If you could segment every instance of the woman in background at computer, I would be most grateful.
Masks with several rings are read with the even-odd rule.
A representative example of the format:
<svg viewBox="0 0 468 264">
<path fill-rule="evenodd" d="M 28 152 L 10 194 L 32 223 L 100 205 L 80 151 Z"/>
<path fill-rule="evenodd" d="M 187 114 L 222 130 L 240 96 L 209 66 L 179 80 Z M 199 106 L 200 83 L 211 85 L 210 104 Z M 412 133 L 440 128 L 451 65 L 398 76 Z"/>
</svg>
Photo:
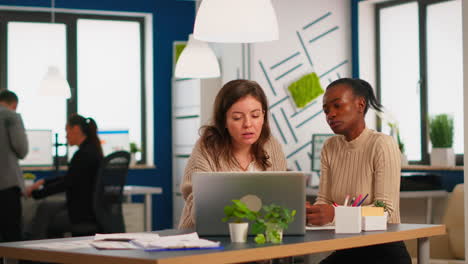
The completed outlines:
<svg viewBox="0 0 468 264">
<path fill-rule="evenodd" d="M 26 234 L 27 238 L 34 239 L 46 238 L 51 235 L 60 234 L 71 230 L 71 224 L 78 223 L 95 222 L 95 217 L 93 207 L 93 196 L 97 171 L 103 157 L 103 153 L 100 141 L 97 135 L 97 126 L 95 122 L 92 118 L 85 118 L 77 114 L 73 114 L 68 120 L 66 127 L 66 135 L 68 144 L 72 146 L 79 146 L 79 148 L 74 154 L 69 164 L 67 174 L 63 176 L 50 179 L 41 179 L 27 189 L 27 195 L 32 196 L 36 199 L 44 198 L 50 195 L 62 192 L 66 192 L 66 201 L 45 200 L 39 205 L 31 227 L 30 234 Z"/>
<path fill-rule="evenodd" d="M 267 99 L 262 89 L 256 82 L 247 80 L 234 80 L 225 84 L 216 96 L 211 124 L 201 128 L 201 136 L 195 146 L 185 169 L 183 182 L 181 186 L 181 191 L 185 200 L 185 204 L 178 228 L 194 228 L 195 222 L 192 207 L 193 203 L 192 184 L 191 179 L 193 172 L 238 171 L 285 171 L 287 164 L 281 145 L 271 134 L 268 119 L 268 104 Z"/>
<path fill-rule="evenodd" d="M 399 195 L 400 187 L 400 152 L 396 142 L 392 137 L 367 128 L 365 122 L 365 116 L 370 106 L 377 111 L 382 111 L 382 105 L 377 101 L 372 88 L 367 82 L 359 79 L 342 78 L 331 83 L 327 88 L 323 100 L 323 109 L 326 116 L 326 120 L 330 127 L 337 136 L 332 137 L 325 142 L 321 154 L 321 173 L 319 190 L 317 199 L 314 205 L 307 205 L 307 224 L 323 225 L 334 221 L 334 208 L 332 203 L 343 204 L 346 196 L 355 197 L 369 195 L 361 206 L 368 206 L 379 200 L 385 203 L 389 214 L 388 223 L 400 223 Z M 372 246 L 336 251 L 321 262 L 322 264 L 337 263 L 412 263 L 404 243 L 402 241 Z"/>
</svg>

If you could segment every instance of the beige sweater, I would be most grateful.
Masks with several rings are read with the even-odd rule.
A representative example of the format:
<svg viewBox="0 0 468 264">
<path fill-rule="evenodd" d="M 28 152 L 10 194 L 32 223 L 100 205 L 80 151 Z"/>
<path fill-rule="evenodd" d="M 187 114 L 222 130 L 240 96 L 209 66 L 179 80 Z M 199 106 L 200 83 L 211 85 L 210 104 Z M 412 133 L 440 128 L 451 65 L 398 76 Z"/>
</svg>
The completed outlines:
<svg viewBox="0 0 468 264">
<path fill-rule="evenodd" d="M 179 224 L 179 228 L 193 228 L 195 225 L 195 219 L 193 213 L 193 204 L 192 183 L 191 179 L 194 172 L 204 172 L 227 171 L 242 171 L 242 169 L 238 167 L 233 167 L 227 164 L 227 162 L 222 162 L 219 170 L 216 168 L 214 160 L 209 155 L 207 151 L 202 146 L 202 145 L 199 139 L 195 146 L 185 169 L 183 182 L 181 186 L 181 192 L 185 200 L 185 206 L 184 206 Z M 286 159 L 279 142 L 272 136 L 269 141 L 265 145 L 265 150 L 269 156 L 272 166 L 266 169 L 268 171 L 286 171 L 287 167 Z"/>
<path fill-rule="evenodd" d="M 400 223 L 399 195 L 400 191 L 401 163 L 400 151 L 395 140 L 389 136 L 366 128 L 357 138 L 349 142 L 345 140 L 344 136 L 335 136 L 327 140 L 324 144 L 321 155 L 321 170 L 319 191 L 316 204 L 329 204 L 335 202 L 341 205 L 344 201 L 347 194 L 351 197 L 356 197 L 360 194 L 364 195 L 369 194 L 363 205 L 369 205 L 373 204 L 375 200 L 381 200 L 390 208 L 389 217 L 389 223 Z"/>
</svg>

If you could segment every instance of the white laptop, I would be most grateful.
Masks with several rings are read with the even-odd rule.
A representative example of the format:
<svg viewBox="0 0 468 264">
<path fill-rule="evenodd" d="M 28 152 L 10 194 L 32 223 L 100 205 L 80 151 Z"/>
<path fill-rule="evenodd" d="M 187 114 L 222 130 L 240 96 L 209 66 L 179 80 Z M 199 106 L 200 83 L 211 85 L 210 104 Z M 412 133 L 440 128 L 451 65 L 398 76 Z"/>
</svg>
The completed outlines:
<svg viewBox="0 0 468 264">
<path fill-rule="evenodd" d="M 192 177 L 194 201 L 194 208 L 196 223 L 196 230 L 199 235 L 228 235 L 229 231 L 228 224 L 222 221 L 225 206 L 232 204 L 231 200 L 237 199 L 238 200 L 248 195 L 253 195 L 258 197 L 264 206 L 274 203 L 296 211 L 296 215 L 294 221 L 290 223 L 288 229 L 284 231 L 284 235 L 301 235 L 305 234 L 305 207 L 306 195 L 305 191 L 306 181 L 305 176 L 300 172 L 295 172 L 285 171 L 283 172 L 210 172 L 194 173 Z"/>
</svg>

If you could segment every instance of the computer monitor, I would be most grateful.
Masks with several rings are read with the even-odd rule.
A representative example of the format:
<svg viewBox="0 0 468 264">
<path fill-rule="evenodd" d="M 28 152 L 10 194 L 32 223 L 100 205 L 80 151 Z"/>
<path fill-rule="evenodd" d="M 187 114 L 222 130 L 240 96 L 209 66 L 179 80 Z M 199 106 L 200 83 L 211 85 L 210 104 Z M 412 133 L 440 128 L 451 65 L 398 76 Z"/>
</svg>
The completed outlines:
<svg viewBox="0 0 468 264">
<path fill-rule="evenodd" d="M 27 129 L 26 133 L 28 140 L 28 152 L 27 156 L 23 159 L 18 162 L 22 166 L 53 166 L 53 153 L 52 130 L 41 130 Z"/>
<path fill-rule="evenodd" d="M 117 151 L 129 151 L 130 149 L 129 131 L 120 129 L 121 130 L 102 130 L 98 131 L 98 135 L 101 141 L 101 145 L 105 156 Z"/>
</svg>

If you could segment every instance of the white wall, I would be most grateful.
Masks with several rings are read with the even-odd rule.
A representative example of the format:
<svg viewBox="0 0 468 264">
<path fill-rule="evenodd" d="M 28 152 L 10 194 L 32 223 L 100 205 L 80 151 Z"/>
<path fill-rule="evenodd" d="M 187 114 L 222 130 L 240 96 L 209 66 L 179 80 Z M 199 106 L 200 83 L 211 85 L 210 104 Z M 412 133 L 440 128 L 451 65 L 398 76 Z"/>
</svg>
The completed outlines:
<svg viewBox="0 0 468 264">
<path fill-rule="evenodd" d="M 462 1 L 462 17 L 463 25 L 462 23 L 463 35 L 463 65 L 468 65 L 468 5 L 467 1 Z M 468 115 L 468 67 L 464 67 L 463 70 L 464 102 L 464 116 Z M 467 215 L 468 211 L 468 185 L 464 185 L 464 201 L 465 223 L 465 240 L 468 241 L 468 230 L 466 227 L 468 227 L 468 219 Z M 468 153 L 468 122 L 464 122 L 464 153 Z M 468 164 L 468 156 L 464 154 L 464 159 L 465 169 Z M 468 248 L 465 241 L 465 255 L 468 256 Z M 465 172 L 464 177 L 464 182 L 468 182 L 468 176 Z M 465 259 L 465 263 L 468 263 L 468 259 L 466 256 Z"/>
<path fill-rule="evenodd" d="M 268 97 L 271 112 L 270 125 L 275 136 L 283 145 L 283 149 L 288 159 L 288 168 L 295 170 L 310 170 L 311 161 L 309 157 L 311 150 L 310 142 L 313 133 L 332 133 L 325 121 L 324 115 L 322 111 L 322 95 L 315 99 L 307 109 L 301 112 L 294 104 L 291 98 L 287 98 L 287 86 L 307 73 L 316 72 L 320 78 L 323 89 L 332 81 L 342 77 L 351 77 L 351 24 L 350 1 L 336 0 L 272 0 L 278 18 L 280 38 L 278 41 L 250 44 L 250 59 L 251 79 L 257 81 L 264 89 Z M 296 55 L 273 69 L 271 67 L 294 55 Z M 323 36 L 312 42 L 309 41 L 323 34 Z"/>
</svg>

